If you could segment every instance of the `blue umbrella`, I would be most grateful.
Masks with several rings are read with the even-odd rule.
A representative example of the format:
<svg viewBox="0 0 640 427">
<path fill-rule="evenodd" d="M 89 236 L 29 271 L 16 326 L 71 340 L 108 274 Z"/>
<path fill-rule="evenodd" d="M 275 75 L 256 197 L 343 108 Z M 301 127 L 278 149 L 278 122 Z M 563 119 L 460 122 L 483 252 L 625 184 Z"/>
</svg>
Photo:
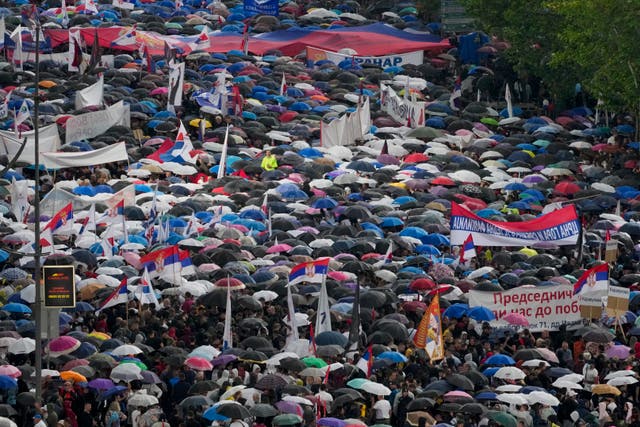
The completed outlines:
<svg viewBox="0 0 640 427">
<path fill-rule="evenodd" d="M 284 192 L 285 193 L 281 193 L 282 197 L 286 200 L 293 200 L 291 201 L 300 200 L 307 200 L 309 197 L 305 192 L 299 189 L 296 189 L 296 190 Z"/>
<path fill-rule="evenodd" d="M 504 190 L 511 191 L 524 191 L 528 189 L 528 188 L 525 184 L 513 182 L 508 184 L 504 187 Z"/>
<path fill-rule="evenodd" d="M 353 303 L 344 302 L 340 302 L 336 304 L 335 304 L 330 307 L 331 310 L 337 311 L 342 313 L 347 314 L 351 312 L 353 308 Z"/>
<path fill-rule="evenodd" d="M 450 240 L 445 236 L 441 234 L 437 233 L 433 233 L 419 239 L 425 244 L 430 244 L 434 246 L 450 246 Z"/>
<path fill-rule="evenodd" d="M 512 366 L 516 364 L 515 360 L 509 356 L 508 355 L 500 354 L 495 354 L 485 360 L 484 364 L 487 365 L 510 366 Z"/>
<path fill-rule="evenodd" d="M 546 196 L 542 194 L 542 192 L 536 189 L 528 189 L 524 191 L 522 191 L 521 196 L 523 195 L 527 195 L 535 200 L 540 201 L 546 200 Z"/>
<path fill-rule="evenodd" d="M 386 351 L 381 353 L 376 356 L 377 359 L 387 359 L 392 361 L 396 363 L 403 363 L 408 361 L 408 359 L 402 354 L 398 352 L 394 351 Z"/>
<path fill-rule="evenodd" d="M 402 226 L 404 225 L 404 221 L 397 217 L 382 217 L 381 220 L 380 226 L 383 227 L 395 227 Z"/>
<path fill-rule="evenodd" d="M 486 369 L 482 372 L 485 376 L 490 377 L 494 375 L 500 368 L 498 367 L 492 367 Z"/>
<path fill-rule="evenodd" d="M 450 306 L 444 311 L 443 316 L 453 319 L 457 319 L 462 317 L 467 314 L 469 308 L 468 304 L 456 303 Z"/>
<path fill-rule="evenodd" d="M 248 209 L 241 212 L 240 211 L 239 217 L 243 219 L 249 219 L 254 220 L 261 221 L 266 219 L 266 216 L 262 210 L 258 209 Z"/>
<path fill-rule="evenodd" d="M 27 306 L 23 304 L 19 303 L 10 303 L 3 306 L 1 309 L 10 313 L 18 313 L 31 314 L 32 310 Z"/>
<path fill-rule="evenodd" d="M 95 196 L 96 192 L 94 188 L 90 186 L 78 186 L 73 189 L 72 192 L 77 195 L 91 196 Z"/>
<path fill-rule="evenodd" d="M 17 388 L 17 380 L 11 377 L 4 375 L 0 375 L 0 389 L 5 390 L 16 388 Z"/>
<path fill-rule="evenodd" d="M 503 215 L 503 213 L 495 209 L 489 208 L 485 208 L 487 209 L 483 209 L 476 212 L 476 215 L 482 218 L 489 218 L 492 216 L 499 216 Z"/>
<path fill-rule="evenodd" d="M 495 319 L 493 312 L 485 307 L 480 306 L 474 307 L 469 310 L 468 315 L 471 318 L 477 321 L 490 321 Z"/>
<path fill-rule="evenodd" d="M 529 394 L 534 391 L 540 391 L 547 392 L 547 390 L 546 389 L 542 387 L 532 386 L 523 386 L 519 391 L 519 393 L 525 394 Z"/>
<path fill-rule="evenodd" d="M 422 238 L 426 237 L 429 235 L 427 231 L 419 227 L 406 227 L 406 228 L 401 231 L 400 231 L 399 235 L 402 236 L 411 237 L 416 238 L 422 240 Z"/>
<path fill-rule="evenodd" d="M 416 202 L 418 200 L 417 199 L 411 196 L 400 196 L 394 200 L 392 204 L 400 205 L 412 202 Z"/>
<path fill-rule="evenodd" d="M 335 331 L 327 331 L 319 333 L 315 337 L 316 345 L 322 346 L 323 345 L 338 345 L 342 347 L 346 345 L 348 341 L 347 337 L 339 332 Z"/>
<path fill-rule="evenodd" d="M 80 301 L 76 303 L 75 307 L 71 309 L 67 309 L 67 311 L 78 312 L 92 312 L 96 309 L 91 304 L 84 301 Z"/>
<path fill-rule="evenodd" d="M 114 193 L 113 188 L 109 186 L 104 184 L 101 184 L 94 187 L 96 194 L 101 193 L 107 193 L 111 194 Z"/>
<path fill-rule="evenodd" d="M 79 348 L 72 352 L 71 354 L 76 357 L 79 358 L 86 358 L 98 352 L 97 348 L 92 344 L 88 342 L 82 342 Z"/>
<path fill-rule="evenodd" d="M 321 198 L 316 200 L 312 203 L 312 207 L 316 209 L 332 209 L 338 205 L 338 202 L 332 198 L 328 197 L 324 197 L 326 198 Z"/>
<path fill-rule="evenodd" d="M 120 386 L 118 385 L 102 393 L 98 396 L 98 400 L 106 400 L 112 397 L 122 393 L 128 390 L 128 387 L 124 386 Z"/>
<path fill-rule="evenodd" d="M 442 254 L 440 250 L 434 246 L 429 244 L 422 244 L 415 247 L 415 251 L 418 253 L 422 254 L 426 254 L 438 257 L 440 257 Z"/>
<path fill-rule="evenodd" d="M 324 154 L 318 150 L 314 148 L 308 147 L 310 148 L 305 148 L 299 151 L 298 154 L 303 157 L 306 158 L 320 158 L 324 156 Z"/>
<path fill-rule="evenodd" d="M 229 418 L 225 416 L 218 413 L 217 412 L 218 407 L 225 402 L 218 402 L 206 410 L 202 415 L 202 417 L 209 421 L 225 421 L 229 420 Z"/>
<path fill-rule="evenodd" d="M 477 400 L 497 400 L 497 394 L 493 392 L 486 391 L 477 394 L 473 397 Z M 494 368 L 490 368 L 488 369 L 492 369 Z"/>
<path fill-rule="evenodd" d="M 67 313 L 65 312 L 60 312 L 59 315 L 59 322 L 60 326 L 63 326 L 69 324 L 73 319 L 73 317 Z"/>
<path fill-rule="evenodd" d="M 362 229 L 364 230 L 368 230 L 372 231 L 377 234 L 380 238 L 384 237 L 384 233 L 377 225 L 367 222 L 365 222 L 361 224 Z"/>
<path fill-rule="evenodd" d="M 295 102 L 289 106 L 289 110 L 294 111 L 302 112 L 311 110 L 311 108 L 307 103 L 303 102 Z"/>
</svg>

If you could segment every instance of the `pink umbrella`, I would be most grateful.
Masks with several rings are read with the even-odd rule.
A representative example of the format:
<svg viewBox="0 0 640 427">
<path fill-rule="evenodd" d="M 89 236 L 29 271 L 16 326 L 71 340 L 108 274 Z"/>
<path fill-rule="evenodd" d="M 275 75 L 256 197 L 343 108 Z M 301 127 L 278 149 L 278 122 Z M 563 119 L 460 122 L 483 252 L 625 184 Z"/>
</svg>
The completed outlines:
<svg viewBox="0 0 640 427">
<path fill-rule="evenodd" d="M 163 95 L 168 93 L 168 87 L 161 87 L 154 89 L 149 93 L 151 96 L 158 95 Z"/>
<path fill-rule="evenodd" d="M 202 272 L 210 272 L 215 271 L 220 269 L 220 268 L 217 264 L 211 263 L 203 263 L 205 264 L 201 264 L 198 266 L 198 270 Z"/>
<path fill-rule="evenodd" d="M 552 351 L 546 348 L 536 348 L 535 350 L 546 360 L 549 362 L 558 363 L 559 363 L 559 361 L 557 355 Z"/>
<path fill-rule="evenodd" d="M 458 390 L 447 392 L 444 396 L 444 400 L 455 400 L 461 398 L 466 398 L 473 399 L 473 397 L 467 393 L 463 391 L 459 390 Z"/>
<path fill-rule="evenodd" d="M 17 378 L 21 376 L 22 372 L 16 367 L 12 365 L 3 365 L 1 366 L 0 367 L 0 375 L 12 377 L 10 378 Z"/>
<path fill-rule="evenodd" d="M 293 414 L 297 415 L 302 416 L 304 412 L 301 406 L 297 403 L 289 401 L 278 401 L 275 405 L 278 410 L 282 413 Z"/>
<path fill-rule="evenodd" d="M 266 253 L 271 254 L 276 253 L 287 252 L 293 248 L 290 245 L 286 244 L 276 244 L 267 249 Z"/>
<path fill-rule="evenodd" d="M 88 360 L 84 359 L 75 359 L 68 362 L 63 366 L 61 370 L 64 371 L 72 370 L 74 368 L 80 366 L 87 366 L 91 363 Z"/>
<path fill-rule="evenodd" d="M 126 251 L 124 251 L 122 256 L 128 264 L 135 268 L 139 270 L 142 268 L 142 264 L 140 262 L 140 255 L 134 252 Z"/>
<path fill-rule="evenodd" d="M 47 346 L 50 354 L 54 357 L 71 353 L 80 347 L 81 343 L 80 341 L 70 336 L 62 336 L 51 340 Z"/>
<path fill-rule="evenodd" d="M 213 370 L 213 366 L 211 362 L 204 358 L 195 356 L 189 358 L 185 360 L 185 365 L 195 370 L 202 371 L 208 371 Z"/>
<path fill-rule="evenodd" d="M 609 359 L 616 358 L 622 360 L 627 359 L 630 355 L 630 347 L 623 345 L 614 345 L 605 350 L 605 354 Z"/>
<path fill-rule="evenodd" d="M 328 277 L 337 281 L 346 281 L 352 279 L 352 276 L 351 276 L 346 273 L 342 271 L 332 271 L 328 272 Z"/>
<path fill-rule="evenodd" d="M 530 325 L 529 322 L 525 316 L 519 313 L 512 312 L 505 315 L 502 319 L 504 320 L 508 323 L 512 325 L 519 326 L 527 327 Z"/>
</svg>

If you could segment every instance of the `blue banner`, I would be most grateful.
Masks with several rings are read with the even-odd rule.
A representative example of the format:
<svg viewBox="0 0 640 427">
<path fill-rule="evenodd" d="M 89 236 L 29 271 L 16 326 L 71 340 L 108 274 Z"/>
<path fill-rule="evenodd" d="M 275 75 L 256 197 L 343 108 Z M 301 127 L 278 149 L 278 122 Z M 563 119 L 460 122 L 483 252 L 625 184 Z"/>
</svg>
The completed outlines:
<svg viewBox="0 0 640 427">
<path fill-rule="evenodd" d="M 279 0 L 244 0 L 244 8 L 245 14 L 250 15 L 260 14 L 265 15 L 278 16 L 279 12 Z"/>
</svg>

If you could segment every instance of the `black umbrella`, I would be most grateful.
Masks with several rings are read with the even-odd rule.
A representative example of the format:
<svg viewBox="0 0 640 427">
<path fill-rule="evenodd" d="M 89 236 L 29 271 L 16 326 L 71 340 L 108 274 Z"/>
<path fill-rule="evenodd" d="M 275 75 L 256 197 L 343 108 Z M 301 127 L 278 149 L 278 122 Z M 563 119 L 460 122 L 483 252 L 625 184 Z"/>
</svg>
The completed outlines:
<svg viewBox="0 0 640 427">
<path fill-rule="evenodd" d="M 552 367 L 545 371 L 545 373 L 550 377 L 555 378 L 559 378 L 563 376 L 568 375 L 573 373 L 570 369 L 566 368 L 558 367 Z"/>
<path fill-rule="evenodd" d="M 299 372 L 308 367 L 302 361 L 296 358 L 291 357 L 287 358 L 284 358 L 279 361 L 281 368 L 291 371 L 295 372 Z"/>
<path fill-rule="evenodd" d="M 462 405 L 455 403 L 447 402 L 438 406 L 437 411 L 444 412 L 451 412 L 456 413 L 454 412 L 459 412 Z"/>
<path fill-rule="evenodd" d="M 475 387 L 473 382 L 467 377 L 460 374 L 451 374 L 446 377 L 446 382 L 450 384 L 459 389 L 467 391 L 473 391 Z"/>
<path fill-rule="evenodd" d="M 316 350 L 316 355 L 323 358 L 326 357 L 335 357 L 341 354 L 345 351 L 344 347 L 337 345 L 325 345 L 323 346 L 318 346 Z M 388 338 L 392 340 L 391 337 Z"/>
<path fill-rule="evenodd" d="M 252 336 L 245 339 L 240 343 L 240 347 L 247 349 L 250 348 L 254 349 L 261 348 L 265 348 L 272 347 L 272 342 L 267 339 L 263 337 L 259 336 Z"/>
<path fill-rule="evenodd" d="M 598 329 L 594 329 L 590 331 L 585 332 L 582 336 L 585 342 L 593 342 L 601 344 L 605 344 L 614 341 L 615 335 L 605 329 L 600 328 Z"/>
<path fill-rule="evenodd" d="M 432 382 L 429 384 L 423 389 L 424 391 L 433 390 L 440 392 L 442 394 L 444 394 L 448 392 L 453 390 L 456 386 L 453 386 L 448 382 L 444 380 L 439 380 Z"/>
<path fill-rule="evenodd" d="M 460 412 L 465 414 L 476 415 L 482 415 L 487 411 L 486 407 L 481 404 L 477 403 L 466 403 L 468 404 L 464 404 L 460 409 Z"/>
<path fill-rule="evenodd" d="M 194 408 L 206 408 L 213 405 L 213 401 L 205 396 L 199 395 L 193 395 L 195 396 L 190 396 L 184 399 L 180 402 L 179 406 L 184 409 Z M 236 405 L 239 406 L 241 405 Z"/>
<path fill-rule="evenodd" d="M 391 335 L 396 342 L 403 342 L 407 340 L 409 335 L 408 331 L 405 325 L 394 320 L 386 319 L 382 319 L 382 320 L 375 322 L 372 329 L 388 333 L 390 335 Z"/>
<path fill-rule="evenodd" d="M 383 292 L 372 290 L 365 292 L 360 296 L 360 304 L 362 307 L 375 308 L 379 308 L 385 305 L 387 300 L 386 296 Z"/>
<path fill-rule="evenodd" d="M 267 404 L 257 404 L 250 408 L 249 411 L 251 415 L 257 418 L 266 418 L 275 416 L 280 412 L 276 408 L 271 405 Z"/>
<path fill-rule="evenodd" d="M 261 390 L 274 390 L 279 389 L 285 386 L 287 382 L 282 376 L 274 374 L 268 374 L 263 377 L 255 384 L 255 388 Z"/>
<path fill-rule="evenodd" d="M 208 380 L 204 381 L 199 381 L 194 384 L 190 388 L 188 392 L 191 395 L 200 395 L 208 393 L 210 391 L 217 389 L 219 386 L 215 381 Z"/>
<path fill-rule="evenodd" d="M 221 415 L 225 416 L 232 419 L 244 419 L 249 418 L 252 416 L 251 412 L 242 405 L 235 403 L 223 403 L 216 408 L 216 412 Z"/>
<path fill-rule="evenodd" d="M 312 394 L 312 392 L 306 387 L 296 384 L 286 384 L 282 389 L 282 393 L 284 394 L 295 395 L 301 395 L 303 396 Z"/>
<path fill-rule="evenodd" d="M 423 397 L 414 399 L 410 402 L 406 408 L 408 412 L 422 410 L 428 410 L 432 409 L 435 404 L 435 400 L 427 397 Z"/>
</svg>

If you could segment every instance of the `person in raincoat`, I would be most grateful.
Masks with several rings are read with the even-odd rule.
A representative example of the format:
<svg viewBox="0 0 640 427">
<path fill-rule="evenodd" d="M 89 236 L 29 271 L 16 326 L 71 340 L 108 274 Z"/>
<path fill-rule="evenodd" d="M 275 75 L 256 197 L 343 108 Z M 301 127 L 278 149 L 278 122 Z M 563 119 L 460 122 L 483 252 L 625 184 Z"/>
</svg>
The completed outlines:
<svg viewBox="0 0 640 427">
<path fill-rule="evenodd" d="M 261 168 L 267 171 L 271 171 L 277 169 L 278 165 L 278 163 L 275 155 L 272 154 L 270 150 L 267 150 L 263 159 L 261 163 Z"/>
</svg>

